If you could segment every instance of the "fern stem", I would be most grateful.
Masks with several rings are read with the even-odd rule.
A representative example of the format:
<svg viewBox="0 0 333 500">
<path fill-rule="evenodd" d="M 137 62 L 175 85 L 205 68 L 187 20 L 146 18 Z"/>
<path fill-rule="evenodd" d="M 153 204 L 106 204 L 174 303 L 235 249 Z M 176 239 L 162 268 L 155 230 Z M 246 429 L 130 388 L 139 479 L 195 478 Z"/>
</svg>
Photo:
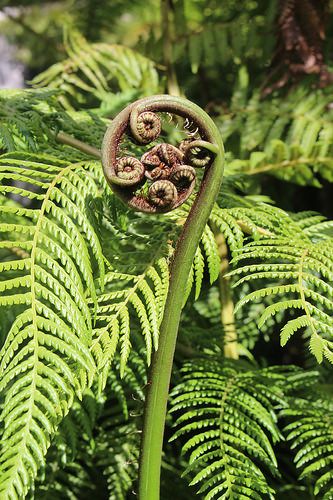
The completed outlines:
<svg viewBox="0 0 333 500">
<path fill-rule="evenodd" d="M 101 151 L 98 149 L 73 137 L 63 132 L 59 132 L 56 137 L 57 141 L 70 146 L 83 152 L 89 155 L 93 156 L 97 158 L 101 158 Z"/>
<path fill-rule="evenodd" d="M 234 305 L 232 297 L 230 282 L 230 278 L 227 274 L 229 269 L 228 250 L 227 244 L 224 235 L 216 232 L 215 237 L 221 262 L 221 266 L 219 276 L 219 288 L 221 307 L 221 322 L 223 327 L 224 337 L 224 354 L 226 358 L 233 359 L 238 359 L 239 357 L 237 342 L 237 333 L 235 325 L 234 309 Z"/>
<path fill-rule="evenodd" d="M 163 49 L 163 53 L 164 63 L 166 67 L 167 81 L 167 90 L 170 95 L 180 96 L 181 94 L 173 61 L 171 32 L 170 27 L 171 29 L 170 22 L 171 4 L 170 0 L 161 0 L 161 11 L 162 29 Z"/>
<path fill-rule="evenodd" d="M 205 140 L 211 142 L 211 150 L 215 152 L 215 158 L 211 165 L 206 171 L 199 192 L 186 221 L 176 247 L 170 270 L 170 284 L 165 306 L 164 314 L 160 329 L 159 348 L 154 355 L 148 385 L 140 459 L 139 488 L 139 500 L 158 500 L 160 489 L 160 474 L 166 411 L 173 360 L 179 325 L 187 281 L 195 252 L 208 219 L 221 185 L 223 174 L 223 144 L 218 129 L 208 115 L 200 108 L 194 104 L 181 98 L 160 96 L 160 108 L 167 108 L 184 117 L 189 117 L 199 125 Z"/>
</svg>

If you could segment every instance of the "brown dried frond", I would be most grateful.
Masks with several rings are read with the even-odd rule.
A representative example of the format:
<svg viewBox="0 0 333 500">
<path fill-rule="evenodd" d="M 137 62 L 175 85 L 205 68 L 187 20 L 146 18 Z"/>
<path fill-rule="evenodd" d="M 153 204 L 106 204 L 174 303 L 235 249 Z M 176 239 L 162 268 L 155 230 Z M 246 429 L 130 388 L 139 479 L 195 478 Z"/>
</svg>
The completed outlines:
<svg viewBox="0 0 333 500">
<path fill-rule="evenodd" d="M 320 86 L 325 86 L 333 82 L 333 75 L 328 71 L 327 67 L 324 63 L 323 50 L 323 41 L 325 38 L 325 26 L 327 18 L 329 4 L 328 0 L 280 0 L 279 10 L 277 22 L 277 47 L 271 65 L 271 69 L 266 82 L 264 93 L 267 94 L 277 88 L 281 88 L 291 80 L 295 80 L 303 75 L 314 74 L 319 75 Z M 274 79 L 274 83 L 267 84 Z"/>
</svg>

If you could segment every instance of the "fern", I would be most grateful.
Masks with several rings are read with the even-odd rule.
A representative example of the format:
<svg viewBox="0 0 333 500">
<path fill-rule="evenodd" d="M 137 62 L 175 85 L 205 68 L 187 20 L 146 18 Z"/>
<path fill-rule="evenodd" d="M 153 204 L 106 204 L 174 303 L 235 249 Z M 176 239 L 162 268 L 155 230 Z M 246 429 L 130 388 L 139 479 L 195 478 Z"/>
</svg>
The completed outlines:
<svg viewBox="0 0 333 500">
<path fill-rule="evenodd" d="M 51 135 L 49 126 L 47 126 L 47 121 L 43 119 L 42 109 L 44 104 L 46 109 L 51 102 L 55 103 L 54 97 L 56 91 L 42 89 L 38 91 L 30 90 L 1 90 L 0 95 L 0 115 L 1 119 L 0 134 L 0 147 L 5 151 L 9 151 L 27 149 L 35 152 L 38 148 L 38 143 L 44 135 L 49 139 Z"/>
<path fill-rule="evenodd" d="M 272 100 L 262 101 L 260 93 L 256 91 L 248 101 L 248 95 L 249 83 L 240 70 L 239 82 L 233 97 L 228 115 L 221 123 L 221 132 L 224 137 L 234 141 L 237 136 L 239 140 L 239 149 L 235 160 L 230 163 L 230 169 L 250 175 L 264 173 L 273 175 L 283 180 L 305 185 L 319 186 L 322 178 L 332 181 L 331 142 L 333 131 L 331 122 L 332 114 L 329 92 L 323 90 L 309 91 L 308 86 L 300 86 L 285 97 L 276 95 Z"/>
<path fill-rule="evenodd" d="M 93 264 L 103 279 L 104 266 L 101 248 L 95 232 L 85 215 L 85 196 L 95 196 L 98 191 L 96 184 L 87 172 L 90 163 L 68 164 L 52 157 L 18 159 L 13 156 L 4 156 L 0 162 L 2 185 L 0 190 L 4 193 L 14 193 L 20 197 L 26 197 L 38 204 L 36 208 L 24 208 L 5 206 L 1 208 L 1 231 L 4 236 L 0 244 L 2 249 L 21 248 L 26 253 L 23 259 L 8 258 L 2 263 L 1 306 L 20 306 L 18 314 L 5 340 L 1 364 L 1 391 L 6 396 L 2 416 L 4 431 L 2 438 L 3 453 L 1 459 L 1 493 L 4 497 L 17 498 L 26 494 L 30 477 L 36 477 L 38 467 L 44 464 L 44 456 L 49 446 L 52 435 L 72 404 L 74 395 L 80 397 L 85 387 L 91 383 L 95 367 L 89 348 L 92 334 L 92 312 L 87 308 L 86 297 L 96 300 L 96 293 L 92 271 Z M 9 178 L 26 182 L 26 188 L 3 184 Z M 17 222 L 6 223 L 7 214 L 15 214 Z"/>
<path fill-rule="evenodd" d="M 182 382 L 172 391 L 172 412 L 178 415 L 176 422 L 178 429 L 173 438 L 187 437 L 182 451 L 190 454 L 188 467 L 184 473 L 192 476 L 191 486 L 201 483 L 200 492 L 206 499 L 215 498 L 273 498 L 273 491 L 268 484 L 262 468 L 269 470 L 271 474 L 278 475 L 277 465 L 271 443 L 280 440 L 280 434 L 277 428 L 274 409 L 285 404 L 277 387 L 270 387 L 270 377 L 275 378 L 274 370 L 254 371 L 243 369 L 236 365 L 222 364 L 217 361 L 201 359 L 185 364 L 182 371 Z"/>
<path fill-rule="evenodd" d="M 265 39 L 266 45 L 262 44 L 258 35 L 264 26 L 273 22 L 276 5 L 272 3 L 263 2 L 256 5 L 245 3 L 241 6 L 231 2 L 226 2 L 223 8 L 212 3 L 208 3 L 202 0 L 196 2 L 185 0 L 183 4 L 174 6 L 178 29 L 171 37 L 173 45 L 173 60 L 180 65 L 184 59 L 189 62 L 190 69 L 193 74 L 197 74 L 202 69 L 210 71 L 219 68 L 233 67 L 241 62 L 250 61 L 254 63 L 262 58 L 266 59 L 272 48 L 273 38 L 268 33 Z M 148 56 L 155 60 L 160 57 L 161 48 L 160 43 L 162 34 L 157 29 L 149 11 L 146 16 L 145 29 L 138 42 Z"/>
<path fill-rule="evenodd" d="M 281 331 L 281 344 L 285 345 L 289 339 L 296 331 L 306 328 L 310 337 L 310 349 L 320 363 L 324 356 L 332 363 L 332 329 L 333 325 L 330 315 L 333 307 L 330 281 L 332 277 L 332 263 L 330 257 L 332 250 L 332 240 L 328 239 L 312 242 L 310 238 L 312 232 L 308 228 L 303 231 L 291 221 L 289 229 L 290 237 L 271 237 L 247 244 L 242 250 L 242 254 L 237 256 L 234 261 L 238 267 L 230 274 L 242 276 L 234 286 L 239 286 L 246 282 L 255 283 L 261 280 L 268 281 L 269 285 L 255 290 L 241 298 L 238 304 L 238 309 L 248 302 L 254 300 L 262 300 L 267 297 L 274 298 L 274 302 L 266 308 L 258 322 L 260 328 L 267 319 L 282 311 L 298 311 L 302 314 L 286 322 Z M 239 265 L 249 259 L 250 263 L 246 265 Z"/>
<path fill-rule="evenodd" d="M 333 491 L 333 476 L 332 471 L 333 449 L 332 429 L 333 423 L 333 411 L 331 399 L 327 397 L 318 397 L 313 400 L 309 399 L 296 399 L 290 402 L 290 408 L 283 410 L 281 416 L 288 422 L 284 429 L 285 435 L 295 453 L 294 459 L 297 469 L 301 469 L 300 479 L 310 479 L 312 484 L 314 484 L 314 495 L 324 500 L 332 499 Z"/>
<path fill-rule="evenodd" d="M 94 495 L 116 499 L 125 498 L 132 487 L 137 471 L 137 457 L 139 449 L 139 417 L 144 399 L 143 388 L 146 383 L 147 366 L 144 346 L 137 332 L 134 342 L 136 351 L 132 350 L 122 378 L 120 378 L 120 359 L 117 353 L 113 362 L 113 369 L 109 372 L 105 390 L 102 394 L 95 383 L 91 389 L 85 390 L 81 401 L 77 399 L 60 425 L 51 447 L 48 452 L 46 467 L 39 471 L 38 479 L 30 494 L 32 498 L 51 498 L 55 500 L 81 498 L 90 498 Z M 44 485 L 47 477 L 47 487 Z"/>
<path fill-rule="evenodd" d="M 59 94 L 58 90 L 44 89 L 26 89 L 22 90 L 0 90 L 0 115 L 1 119 L 0 134 L 0 149 L 4 151 L 34 152 L 41 151 L 71 162 L 87 159 L 87 155 L 70 147 L 61 144 L 56 140 L 59 129 L 74 136 L 78 136 L 89 144 L 97 144 L 101 142 L 105 129 L 106 121 L 90 111 L 66 112 L 57 101 Z"/>
<path fill-rule="evenodd" d="M 35 26 L 36 2 L 26 0 L 8 15 L 17 23 L 11 34 L 25 59 L 34 44 L 34 67 L 45 67 L 40 47 L 41 36 L 51 39 L 52 65 L 33 80 L 33 89 L 0 91 L 0 153 L 8 152 L 0 158 L 0 268 L 1 418 L 0 499 L 50 499 L 127 498 L 136 492 L 139 449 L 150 360 L 159 343 L 159 333 L 169 281 L 169 265 L 180 232 L 194 199 L 171 213 L 159 217 L 132 213 L 112 195 L 105 183 L 100 164 L 83 152 L 59 142 L 64 132 L 98 149 L 110 118 L 136 98 L 179 86 L 176 75 L 181 76 L 181 94 L 192 95 L 213 115 L 225 142 L 228 159 L 223 185 L 195 255 L 188 279 L 171 384 L 171 410 L 167 415 L 167 437 L 176 434 L 164 448 L 161 498 L 192 498 L 196 489 L 200 498 L 333 498 L 332 457 L 332 407 L 328 381 L 332 374 L 332 221 L 313 211 L 319 205 L 325 214 L 331 208 L 318 196 L 309 208 L 305 186 L 318 187 L 333 181 L 331 89 L 314 88 L 309 78 L 291 89 L 264 97 L 265 77 L 274 41 L 273 23 L 278 2 L 225 2 L 223 6 L 203 0 L 174 2 L 166 20 L 155 17 L 159 2 L 125 4 L 121 2 L 63 1 L 45 10 L 45 21 Z M 161 140 L 176 144 L 185 137 L 197 137 L 191 122 L 173 121 L 163 113 Z M 251 361 L 227 361 L 226 324 L 233 324 L 237 346 L 235 354 Z M 123 141 L 120 153 L 139 156 L 143 153 L 135 142 Z M 289 363 L 291 359 L 320 373 L 289 367 L 269 367 L 269 363 Z M 230 323 L 222 319 L 223 293 L 230 298 Z M 295 192 L 300 214 L 284 212 Z M 63 21 L 58 12 L 66 11 L 64 43 L 60 42 Z M 225 243 L 222 259 L 215 239 L 222 235 Z M 278 192 L 276 177 L 293 195 Z M 8 30 L 14 23 L 8 19 L 0 23 Z M 307 0 L 304 15 L 315 1 Z M 278 350 L 279 332 L 284 349 Z M 311 352 L 302 352 L 307 341 Z M 225 278 L 225 291 L 219 284 Z"/>
<path fill-rule="evenodd" d="M 168 264 L 163 252 L 167 235 L 157 242 L 161 249 L 156 257 L 148 262 L 139 274 L 140 263 L 130 272 L 124 272 L 119 261 L 114 268 L 108 262 L 109 272 L 104 273 L 105 259 L 101 244 L 103 237 L 110 237 L 110 225 L 107 221 L 96 233 L 94 220 L 89 208 L 89 200 L 98 200 L 103 183 L 99 164 L 89 161 L 71 164 L 50 156 L 25 155 L 25 159 L 13 154 L 1 157 L 0 163 L 3 193 L 32 201 L 35 205 L 25 208 L 18 204 L 6 203 L 1 209 L 3 239 L 0 244 L 3 255 L 0 305 L 16 309 L 16 317 L 3 346 L 1 390 L 5 396 L 3 445 L 9 442 L 13 445 L 2 457 L 3 472 L 1 486 L 4 495 L 14 498 L 25 494 L 30 482 L 27 477 L 36 477 L 37 470 L 45 464 L 44 456 L 59 425 L 73 404 L 75 396 L 81 398 L 84 390 L 92 384 L 96 375 L 100 390 L 104 388 L 112 360 L 119 343 L 120 347 L 120 371 L 124 376 L 136 320 L 145 339 L 147 360 L 158 343 L 158 328 L 161 320 L 168 283 Z M 68 435 L 78 425 L 67 419 Z M 131 241 L 132 251 L 142 245 L 140 239 Z M 127 271 L 131 269 L 131 259 L 126 260 Z M 24 182 L 24 187 L 18 186 L 17 181 Z M 75 438 L 70 447 L 75 450 Z M 18 254 L 17 249 L 21 249 L 23 258 Z"/>
<path fill-rule="evenodd" d="M 139 427 L 144 398 L 143 389 L 147 381 L 147 369 L 145 348 L 138 335 L 134 340 L 135 349 L 131 353 L 122 378 L 119 376 L 121 361 L 120 356 L 116 356 L 114 363 L 114 370 L 110 372 L 106 384 L 106 395 L 103 409 L 99 414 L 95 428 L 94 446 L 91 451 L 91 465 L 95 463 L 100 470 L 106 483 L 108 498 L 116 500 L 126 499 L 134 484 L 137 475 L 140 433 Z"/>
<path fill-rule="evenodd" d="M 333 179 L 333 165 L 331 155 L 327 151 L 327 145 L 325 140 L 314 145 L 313 150 L 309 146 L 310 140 L 304 130 L 305 139 L 307 147 L 303 146 L 299 146 L 295 143 L 289 145 L 279 139 L 275 139 L 271 140 L 266 150 L 251 153 L 249 160 L 234 160 L 229 166 L 237 171 L 245 172 L 249 175 L 264 173 L 270 173 L 282 179 L 297 183 L 301 185 L 312 185 L 320 188 L 320 176 L 330 181 Z M 317 129 L 313 134 L 312 143 L 316 141 Z"/>
<path fill-rule="evenodd" d="M 140 89 L 141 96 L 156 92 L 158 88 L 158 79 L 156 71 L 151 61 L 126 47 L 104 43 L 90 44 L 77 32 L 65 33 L 65 45 L 69 58 L 52 66 L 36 77 L 32 82 L 34 86 L 47 86 L 54 89 L 60 89 L 59 102 L 68 110 L 73 110 L 77 104 L 84 105 L 87 99 L 87 95 L 95 96 L 95 103 L 107 100 L 113 81 L 117 81 L 117 87 L 113 90 L 122 92 L 135 89 Z M 129 95 L 133 98 L 133 94 Z"/>
<path fill-rule="evenodd" d="M 158 342 L 158 329 L 162 316 L 168 284 L 168 266 L 166 261 L 163 257 L 156 260 L 155 265 L 148 265 L 141 275 L 127 274 L 111 271 L 107 273 L 105 281 L 106 291 L 99 298 L 97 312 L 97 322 L 92 343 L 91 350 L 99 368 L 104 374 L 101 380 L 105 381 L 110 361 L 113 357 L 118 343 L 120 344 L 121 354 L 120 370 L 123 375 L 131 348 L 131 327 L 129 310 L 131 306 L 140 324 L 141 330 L 146 342 L 148 364 L 150 362 L 152 350 L 157 348 Z"/>
</svg>

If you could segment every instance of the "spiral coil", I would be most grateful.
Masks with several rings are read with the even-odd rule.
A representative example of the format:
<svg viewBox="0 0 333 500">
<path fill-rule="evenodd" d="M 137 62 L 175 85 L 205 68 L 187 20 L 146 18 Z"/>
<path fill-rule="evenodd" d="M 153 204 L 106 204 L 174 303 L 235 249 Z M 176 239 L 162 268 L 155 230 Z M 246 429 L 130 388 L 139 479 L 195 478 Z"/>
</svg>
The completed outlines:
<svg viewBox="0 0 333 500">
<path fill-rule="evenodd" d="M 178 147 L 163 142 L 154 145 L 139 158 L 131 156 L 120 157 L 120 144 L 125 135 L 136 144 L 146 146 L 159 139 L 162 129 L 162 123 L 159 114 L 152 110 L 141 109 L 140 100 L 124 109 L 112 122 L 105 135 L 102 148 L 102 159 L 105 176 L 113 191 L 126 203 L 132 208 L 139 211 L 151 213 L 167 212 L 179 206 L 187 200 L 195 187 L 196 179 L 196 168 L 209 167 L 214 155 L 205 148 L 207 144 L 203 137 L 199 139 L 186 139 L 181 142 Z M 181 116 L 186 118 L 186 114 L 182 110 Z"/>
</svg>

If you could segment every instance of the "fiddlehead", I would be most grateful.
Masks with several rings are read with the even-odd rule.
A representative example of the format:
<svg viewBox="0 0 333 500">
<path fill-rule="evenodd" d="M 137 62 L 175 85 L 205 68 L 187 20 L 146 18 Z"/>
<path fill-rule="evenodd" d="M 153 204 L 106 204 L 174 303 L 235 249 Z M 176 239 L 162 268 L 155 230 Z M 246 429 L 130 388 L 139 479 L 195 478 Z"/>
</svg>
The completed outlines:
<svg viewBox="0 0 333 500">
<path fill-rule="evenodd" d="M 148 112 L 143 112 L 138 115 L 135 122 L 131 121 L 131 130 L 134 138 L 140 143 L 147 144 L 154 140 L 160 135 L 161 129 L 161 121 L 159 117 L 154 113 L 150 111 L 146 111 Z"/>
<path fill-rule="evenodd" d="M 180 144 L 180 150 L 184 153 L 184 158 L 187 162 L 195 167 L 206 167 L 212 160 L 212 156 L 211 152 L 207 151 L 204 146 L 205 146 L 204 142 L 200 140 L 193 140 L 189 138 L 184 140 Z"/>
<path fill-rule="evenodd" d="M 184 225 L 176 247 L 170 269 L 170 279 L 163 317 L 160 327 L 159 347 L 153 358 L 145 406 L 145 415 L 140 457 L 139 500 L 159 500 L 160 470 L 166 410 L 173 359 L 184 296 L 188 277 L 196 249 L 220 188 L 223 174 L 223 144 L 218 130 L 208 115 L 198 106 L 183 98 L 161 95 L 142 99 L 128 106 L 113 120 L 105 135 L 102 148 L 102 160 L 105 176 L 113 191 L 126 203 L 134 209 L 150 213 L 166 212 L 179 206 L 189 197 L 195 185 L 197 167 L 204 167 L 204 173 L 199 191 Z M 158 139 L 162 130 L 161 120 L 158 113 L 170 113 L 180 116 L 196 127 L 195 137 L 182 141 L 177 147 L 165 143 L 155 144 L 139 158 L 121 158 L 121 141 L 126 135 L 138 145 L 147 145 Z"/>
<path fill-rule="evenodd" d="M 121 144 L 125 136 L 137 144 L 145 146 L 158 139 L 161 133 L 161 119 L 155 111 L 145 110 L 148 100 L 142 100 L 129 106 L 115 119 L 105 135 L 102 150 L 102 159 L 105 176 L 113 191 L 125 201 L 133 209 L 150 213 L 166 212 L 176 208 L 187 200 L 195 187 L 196 175 L 195 168 L 208 167 L 212 161 L 214 155 L 206 149 L 208 143 L 204 141 L 204 132 L 197 126 L 200 139 L 186 139 L 177 147 L 167 143 L 156 144 L 138 158 L 126 156 L 121 158 Z M 184 116 L 184 109 L 179 110 L 169 104 L 164 109 L 160 107 L 157 111 L 165 111 L 178 113 Z"/>
</svg>

